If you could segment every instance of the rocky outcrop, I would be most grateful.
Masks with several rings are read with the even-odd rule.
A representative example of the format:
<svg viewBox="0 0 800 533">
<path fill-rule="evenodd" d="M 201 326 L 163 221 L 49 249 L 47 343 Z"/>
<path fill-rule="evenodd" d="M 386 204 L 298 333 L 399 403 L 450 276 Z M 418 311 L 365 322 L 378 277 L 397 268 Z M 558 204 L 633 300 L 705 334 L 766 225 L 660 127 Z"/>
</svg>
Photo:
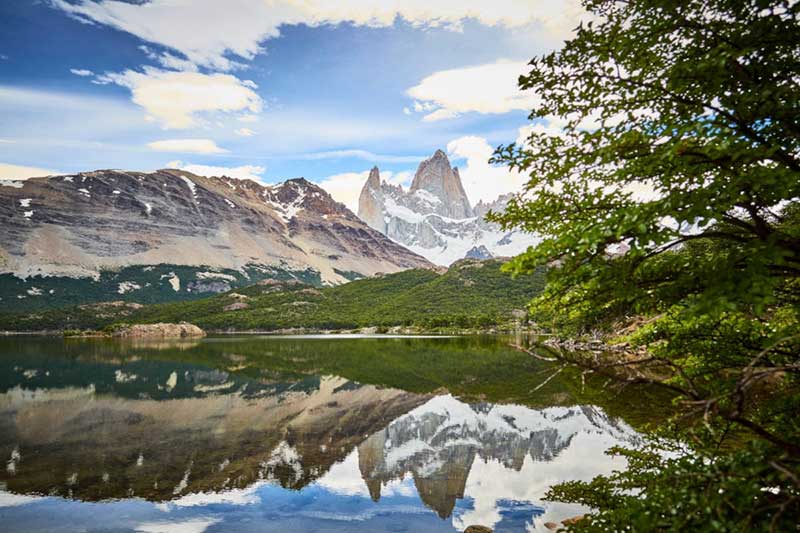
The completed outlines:
<svg viewBox="0 0 800 533">
<path fill-rule="evenodd" d="M 490 203 L 479 202 L 473 209 L 466 194 L 457 168 L 453 168 L 444 152 L 438 149 L 435 154 L 421 163 L 409 190 L 381 181 L 378 167 L 372 169 L 359 197 L 359 215 L 369 226 L 439 265 L 447 266 L 471 252 L 483 254 L 484 258 L 496 256 L 513 256 L 523 251 L 537 240 L 529 234 L 503 231 L 498 225 L 487 222 L 484 218 L 489 211 L 503 211 L 511 195 L 505 195 Z"/>
<path fill-rule="evenodd" d="M 113 337 L 137 339 L 154 339 L 177 338 L 189 338 L 204 337 L 206 334 L 202 329 L 195 325 L 183 322 L 178 324 L 168 323 L 142 324 L 138 324 L 122 328 L 111 333 Z"/>
<path fill-rule="evenodd" d="M 242 302 L 234 302 L 234 303 L 227 305 L 223 307 L 223 311 L 233 311 L 247 309 L 250 307 L 248 303 Z"/>
<path fill-rule="evenodd" d="M 432 157 L 420 163 L 410 189 L 411 194 L 423 191 L 430 193 L 441 202 L 433 202 L 434 212 L 443 216 L 455 219 L 463 219 L 473 217 L 474 213 L 463 187 L 457 168 L 452 168 L 445 153 L 441 150 L 437 150 Z"/>
<path fill-rule="evenodd" d="M 231 270 L 249 275 L 255 270 L 279 270 L 283 272 L 313 272 L 322 283 L 334 284 L 348 281 L 340 272 L 354 272 L 366 277 L 378 272 L 394 272 L 408 268 L 431 267 L 428 261 L 371 228 L 317 185 L 299 177 L 270 187 L 252 181 L 221 177 L 202 177 L 184 171 L 167 169 L 149 173 L 106 170 L 24 180 L 19 187 L 0 186 L 0 272 L 23 278 L 38 276 L 100 279 L 106 273 L 137 265 L 169 265 L 203 267 L 198 273 L 208 275 L 188 281 L 178 273 L 166 277 L 175 293 L 228 291 L 236 285 Z M 128 296 L 146 287 L 139 280 L 118 280 L 113 292 Z"/>
<path fill-rule="evenodd" d="M 383 210 L 383 197 L 378 166 L 371 169 L 368 179 L 360 193 L 359 200 L 358 216 L 371 227 L 385 234 L 385 224 Z"/>
<path fill-rule="evenodd" d="M 493 258 L 493 256 L 489 250 L 487 249 L 485 245 L 480 245 L 472 248 L 465 254 L 465 258 L 469 259 L 473 259 L 484 260 Z"/>
</svg>

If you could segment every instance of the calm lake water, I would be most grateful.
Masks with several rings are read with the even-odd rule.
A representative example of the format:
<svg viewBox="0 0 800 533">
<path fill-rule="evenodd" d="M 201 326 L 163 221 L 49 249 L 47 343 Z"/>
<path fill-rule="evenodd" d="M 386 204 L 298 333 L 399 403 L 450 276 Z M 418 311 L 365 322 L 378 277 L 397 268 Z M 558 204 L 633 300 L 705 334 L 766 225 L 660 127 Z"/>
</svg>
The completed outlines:
<svg viewBox="0 0 800 533">
<path fill-rule="evenodd" d="M 416 338 L 285 338 L 248 336 L 207 338 L 196 342 L 135 343 L 93 339 L 0 338 L 0 451 L 5 465 L 0 474 L 0 529 L 7 531 L 115 531 L 211 533 L 221 531 L 458 531 L 476 523 L 502 531 L 544 530 L 543 524 L 586 512 L 579 506 L 542 501 L 547 488 L 560 480 L 583 479 L 624 467 L 624 461 L 603 454 L 612 445 L 637 443 L 637 430 L 651 416 L 650 399 L 639 391 L 631 397 L 613 395 L 564 372 L 537 389 L 553 372 L 543 363 L 509 348 L 502 337 Z"/>
</svg>

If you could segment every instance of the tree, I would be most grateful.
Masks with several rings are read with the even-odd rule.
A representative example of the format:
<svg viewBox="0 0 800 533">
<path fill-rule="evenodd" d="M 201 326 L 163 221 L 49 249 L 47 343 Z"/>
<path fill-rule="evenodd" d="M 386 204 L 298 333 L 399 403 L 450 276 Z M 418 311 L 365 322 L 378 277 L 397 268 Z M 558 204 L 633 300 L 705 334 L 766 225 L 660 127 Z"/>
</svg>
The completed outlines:
<svg viewBox="0 0 800 533">
<path fill-rule="evenodd" d="M 796 524 L 800 499 L 800 424 L 794 418 L 800 407 L 800 207 L 800 3 L 774 0 L 586 0 L 591 18 L 561 50 L 531 60 L 531 73 L 520 78 L 520 89 L 535 91 L 540 101 L 529 117 L 535 121 L 525 145 L 500 146 L 493 159 L 531 176 L 504 212 L 488 216 L 506 229 L 519 228 L 542 235 L 542 243 L 511 261 L 507 268 L 518 275 L 549 265 L 547 290 L 530 305 L 534 316 L 572 334 L 631 322 L 634 315 L 645 318 L 625 340 L 648 347 L 648 355 L 632 361 L 598 361 L 560 353 L 560 362 L 611 375 L 623 383 L 652 383 L 677 393 L 683 425 L 695 421 L 683 436 L 702 460 L 634 462 L 627 476 L 558 488 L 553 495 L 588 503 L 615 502 L 594 521 L 607 527 L 630 522 L 633 510 L 652 513 L 651 527 L 698 527 L 697 518 L 713 514 L 720 528 Z M 657 506 L 666 493 L 680 499 L 701 486 L 668 482 L 678 470 L 687 468 L 723 494 L 739 494 L 740 500 L 698 498 L 695 507 L 684 507 L 690 518 L 680 522 Z M 709 474 L 724 461 L 740 466 L 753 483 L 743 483 L 741 477 Z M 631 500 L 619 497 L 622 488 L 642 490 L 652 498 Z M 713 502 L 715 513 L 703 511 L 703 502 Z"/>
</svg>

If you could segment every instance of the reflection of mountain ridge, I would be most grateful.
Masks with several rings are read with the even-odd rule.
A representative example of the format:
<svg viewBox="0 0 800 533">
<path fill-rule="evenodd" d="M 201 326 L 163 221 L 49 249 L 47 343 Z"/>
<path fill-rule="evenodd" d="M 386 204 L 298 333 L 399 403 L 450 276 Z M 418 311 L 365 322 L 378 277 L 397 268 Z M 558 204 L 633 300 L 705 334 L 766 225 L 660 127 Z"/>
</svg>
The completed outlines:
<svg viewBox="0 0 800 533">
<path fill-rule="evenodd" d="M 188 493 L 216 491 L 247 487 L 260 479 L 270 480 L 288 488 L 300 488 L 313 481 L 348 454 L 367 435 L 384 427 L 392 420 L 427 400 L 427 396 L 355 384 L 339 377 L 301 379 L 295 391 L 289 383 L 280 386 L 280 394 L 267 390 L 256 396 L 224 391 L 158 401 L 146 396 L 136 399 L 98 392 L 93 385 L 55 389 L 30 389 L 17 386 L 0 395 L 0 452 L 4 457 L 19 456 L 13 468 L 0 473 L 0 479 L 13 493 L 58 495 L 90 501 L 135 496 L 162 502 Z M 203 380 L 208 383 L 226 379 L 224 372 L 176 374 L 175 393 L 186 380 L 192 386 Z"/>
<path fill-rule="evenodd" d="M 556 407 L 536 411 L 515 405 L 465 404 L 449 396 L 439 396 L 394 421 L 386 428 L 372 435 L 359 446 L 359 468 L 373 500 L 379 501 L 383 486 L 410 474 L 423 502 L 444 518 L 451 516 L 457 500 L 463 498 L 470 471 L 476 458 L 486 461 L 498 461 L 506 468 L 519 472 L 528 457 L 535 462 L 550 462 L 569 446 L 579 432 L 593 432 L 611 435 L 624 441 L 635 440 L 634 432 L 623 423 L 611 419 L 600 409 L 592 406 Z"/>
</svg>

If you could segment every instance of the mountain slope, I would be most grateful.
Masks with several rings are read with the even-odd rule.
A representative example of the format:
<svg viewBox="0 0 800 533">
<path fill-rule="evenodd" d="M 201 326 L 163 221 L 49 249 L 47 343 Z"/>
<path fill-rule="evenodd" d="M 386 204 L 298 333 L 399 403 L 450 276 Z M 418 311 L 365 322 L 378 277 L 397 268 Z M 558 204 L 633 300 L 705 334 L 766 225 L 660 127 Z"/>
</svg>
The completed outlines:
<svg viewBox="0 0 800 533">
<path fill-rule="evenodd" d="M 334 284 L 377 273 L 429 267 L 430 263 L 370 228 L 321 188 L 301 178 L 266 187 L 249 180 L 203 177 L 175 169 L 146 173 L 105 170 L 65 176 L 30 179 L 12 186 L 0 186 L 0 222 L 5 230 L 0 235 L 0 297 L 21 309 L 112 299 L 147 302 L 196 297 L 200 293 L 219 292 L 260 279 L 298 278 L 318 284 Z"/>
<path fill-rule="evenodd" d="M 538 241 L 534 236 L 518 232 L 504 232 L 498 225 L 487 222 L 484 218 L 488 210 L 503 211 L 510 196 L 501 196 L 494 202 L 471 206 L 462 184 L 458 169 L 451 167 L 446 154 L 438 149 L 432 157 L 420 163 L 409 190 L 381 181 L 378 167 L 373 168 L 360 193 L 358 215 L 370 226 L 435 263 L 446 266 L 479 250 L 486 250 L 482 257 L 517 255 Z"/>
<path fill-rule="evenodd" d="M 482 327 L 508 323 L 514 319 L 515 310 L 521 309 L 542 290 L 544 279 L 543 273 L 514 279 L 500 270 L 501 260 L 480 261 L 465 260 L 454 265 L 443 274 L 424 269 L 415 269 L 330 287 L 317 288 L 293 280 L 286 282 L 268 280 L 221 295 L 195 301 L 147 306 L 137 306 L 120 302 L 83 306 L 30 314 L 0 315 L 0 329 L 21 330 L 101 328 L 116 322 L 174 322 L 186 320 L 208 329 L 258 330 L 267 331 L 289 328 L 342 329 L 369 327 L 415 326 L 426 328 L 451 327 Z"/>
</svg>

